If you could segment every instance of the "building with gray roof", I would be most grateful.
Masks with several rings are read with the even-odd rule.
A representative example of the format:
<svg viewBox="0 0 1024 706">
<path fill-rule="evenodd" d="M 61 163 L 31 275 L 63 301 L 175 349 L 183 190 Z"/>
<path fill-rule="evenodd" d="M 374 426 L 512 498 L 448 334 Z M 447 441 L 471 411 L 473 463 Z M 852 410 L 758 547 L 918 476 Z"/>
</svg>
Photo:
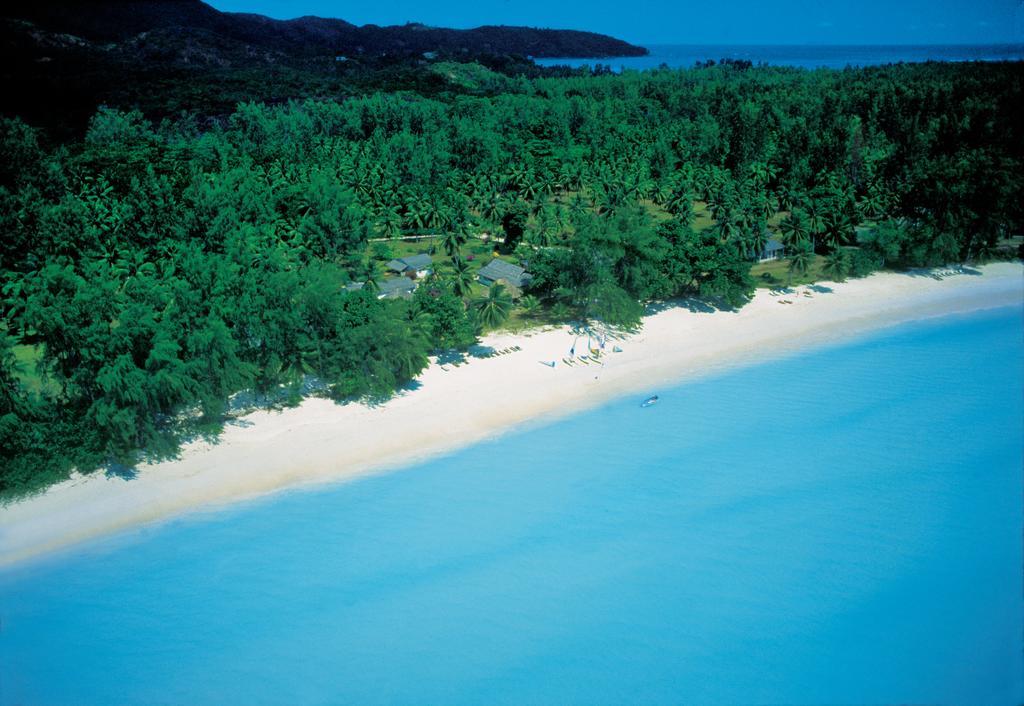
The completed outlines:
<svg viewBox="0 0 1024 706">
<path fill-rule="evenodd" d="M 432 257 L 428 254 L 424 253 L 405 257 L 393 259 L 385 265 L 388 269 L 399 274 L 409 275 L 413 275 L 418 278 L 431 274 Z"/>
<path fill-rule="evenodd" d="M 531 275 L 524 268 L 498 259 L 494 259 L 478 271 L 478 279 L 484 286 L 490 286 L 499 280 L 503 280 L 512 286 L 521 289 L 530 283 Z"/>
<path fill-rule="evenodd" d="M 776 239 L 772 238 L 767 240 L 764 248 L 757 256 L 758 261 L 763 262 L 775 260 L 779 259 L 785 256 L 785 246 Z"/>
<path fill-rule="evenodd" d="M 378 298 L 407 298 L 411 297 L 417 286 L 415 281 L 407 277 L 390 277 L 381 281 L 379 285 Z"/>
</svg>

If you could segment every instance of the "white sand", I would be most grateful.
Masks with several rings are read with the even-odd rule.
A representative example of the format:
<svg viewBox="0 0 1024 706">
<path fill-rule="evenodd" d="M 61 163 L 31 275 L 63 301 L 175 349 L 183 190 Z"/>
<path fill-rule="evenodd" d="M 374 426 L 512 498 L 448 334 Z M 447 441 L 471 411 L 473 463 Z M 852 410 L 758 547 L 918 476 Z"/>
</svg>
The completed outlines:
<svg viewBox="0 0 1024 706">
<path fill-rule="evenodd" d="M 197 443 L 186 448 L 178 460 L 140 467 L 136 479 L 106 478 L 102 473 L 74 477 L 42 494 L 0 509 L 0 566 L 128 528 L 302 484 L 345 480 L 473 443 L 526 422 L 571 413 L 627 392 L 645 396 L 684 378 L 744 362 L 762 359 L 914 319 L 1024 302 L 1024 268 L 1017 262 L 983 267 L 983 275 L 882 274 L 840 284 L 821 283 L 834 291 L 805 297 L 801 286 L 795 295 L 775 297 L 763 290 L 740 312 L 695 313 L 683 308 L 671 308 L 646 318 L 641 332 L 624 340 L 607 342 L 604 367 L 593 364 L 568 367 L 561 362 L 575 338 L 564 328 L 490 337 L 484 342 L 499 350 L 517 344 L 522 351 L 444 369 L 435 363 L 420 378 L 421 387 L 375 407 L 310 399 L 297 408 L 278 412 L 257 411 L 226 430 L 218 444 Z M 585 353 L 586 337 L 577 344 L 577 354 Z M 539 363 L 556 359 L 554 370 Z M 619 345 L 624 352 L 612 353 L 612 345 Z"/>
</svg>

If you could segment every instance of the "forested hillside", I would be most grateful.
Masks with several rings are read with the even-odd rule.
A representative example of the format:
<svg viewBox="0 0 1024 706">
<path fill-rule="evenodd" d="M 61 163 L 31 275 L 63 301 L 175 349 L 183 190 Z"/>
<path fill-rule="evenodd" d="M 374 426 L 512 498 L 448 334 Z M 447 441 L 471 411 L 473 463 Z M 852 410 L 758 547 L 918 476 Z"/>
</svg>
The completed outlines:
<svg viewBox="0 0 1024 706">
<path fill-rule="evenodd" d="M 586 31 L 491 25 L 469 29 L 452 29 L 415 23 L 394 26 L 356 25 L 340 19 L 309 16 L 280 20 L 257 14 L 222 12 L 199 0 L 46 0 L 36 3 L 22 3 L 4 10 L 3 15 L 30 21 L 41 29 L 98 42 L 123 42 L 148 32 L 175 29 L 210 35 L 285 56 L 306 58 L 325 56 L 333 60 L 337 54 L 421 53 L 425 51 L 476 54 L 514 54 L 544 57 L 583 56 L 587 57 L 638 56 L 645 54 L 645 49 L 609 36 Z"/>
<path fill-rule="evenodd" d="M 357 26 L 339 19 L 311 17 L 277 20 L 258 15 L 221 12 L 198 0 L 48 0 L 0 8 L 0 114 L 21 116 L 48 130 L 79 137 L 98 105 L 144 110 L 150 117 L 176 116 L 183 111 L 221 119 L 240 101 L 283 102 L 289 100 L 409 89 L 426 94 L 447 88 L 422 65 L 451 58 L 462 62 L 477 61 L 508 75 L 536 75 L 543 71 L 527 57 L 643 55 L 647 50 L 611 37 L 582 31 L 495 26 L 458 30 L 414 24 L 398 26 Z"/>
<path fill-rule="evenodd" d="M 1024 68 L 1020 64 L 908 65 L 836 72 L 723 65 L 635 74 L 525 79 L 452 62 L 424 68 L 451 90 L 426 95 L 398 92 L 277 104 L 243 103 L 223 122 L 188 114 L 154 123 L 141 113 L 102 109 L 93 117 L 84 139 L 61 143 L 17 118 L 0 123 L 0 266 L 3 326 L 0 354 L 0 494 L 10 497 L 110 462 L 132 464 L 141 452 L 171 455 L 185 438 L 218 431 L 233 393 L 254 390 L 257 401 L 312 388 L 339 400 L 386 396 L 421 372 L 431 351 L 466 346 L 510 314 L 524 321 L 599 320 L 609 325 L 635 326 L 645 301 L 694 296 L 720 307 L 741 307 L 753 292 L 752 257 L 772 237 L 786 244 L 788 277 L 804 277 L 813 265 L 833 280 L 888 268 L 983 261 L 999 254 L 1024 224 L 1024 134 L 1019 114 Z M 420 250 L 433 252 L 435 273 L 409 300 L 377 298 L 385 261 Z M 495 246 L 535 276 L 524 293 L 475 285 L 474 274 Z M 435 239 L 400 241 L 410 234 L 438 234 Z"/>
</svg>

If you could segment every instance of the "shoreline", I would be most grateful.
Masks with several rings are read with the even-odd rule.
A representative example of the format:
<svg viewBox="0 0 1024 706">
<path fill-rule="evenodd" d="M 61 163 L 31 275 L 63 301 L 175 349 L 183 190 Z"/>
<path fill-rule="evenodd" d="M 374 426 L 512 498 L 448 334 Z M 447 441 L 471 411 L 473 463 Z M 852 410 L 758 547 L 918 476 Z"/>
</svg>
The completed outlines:
<svg viewBox="0 0 1024 706">
<path fill-rule="evenodd" d="M 640 394 L 742 365 L 765 361 L 915 320 L 1024 303 L 1024 265 L 1017 262 L 986 265 L 979 274 L 881 273 L 858 280 L 796 287 L 798 294 L 779 297 L 758 289 L 753 301 L 739 311 L 698 312 L 675 306 L 646 317 L 640 332 L 607 343 L 603 364 L 566 366 L 562 361 L 575 337 L 566 326 L 486 336 L 482 344 L 500 350 L 516 345 L 519 351 L 454 367 L 433 362 L 417 380 L 414 388 L 380 405 L 345 404 L 312 398 L 293 409 L 254 412 L 227 426 L 216 444 L 199 441 L 186 446 L 177 460 L 139 465 L 137 478 L 126 480 L 101 474 L 77 475 L 36 495 L 0 508 L 0 569 L 85 542 L 197 512 L 209 511 L 288 488 L 345 481 L 406 466 L 529 425 L 549 422 L 628 394 Z M 554 370 L 540 362 L 557 360 Z"/>
</svg>

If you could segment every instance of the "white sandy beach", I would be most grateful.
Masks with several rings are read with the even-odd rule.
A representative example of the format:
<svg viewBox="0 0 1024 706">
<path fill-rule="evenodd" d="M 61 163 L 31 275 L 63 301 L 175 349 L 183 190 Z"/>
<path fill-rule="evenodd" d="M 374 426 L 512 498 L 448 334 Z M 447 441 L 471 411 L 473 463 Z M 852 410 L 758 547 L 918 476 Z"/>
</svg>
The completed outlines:
<svg viewBox="0 0 1024 706">
<path fill-rule="evenodd" d="M 434 364 L 419 378 L 420 386 L 377 407 L 309 399 L 297 408 L 277 412 L 259 411 L 228 427 L 217 445 L 200 442 L 187 447 L 178 460 L 143 466 L 135 479 L 109 478 L 100 473 L 72 478 L 40 495 L 0 509 L 0 567 L 103 535 L 303 484 L 347 480 L 466 445 L 521 424 L 573 413 L 624 393 L 645 396 L 685 378 L 732 365 L 766 359 L 909 320 L 1024 303 L 1024 267 L 1018 262 L 981 267 L 983 274 L 881 274 L 840 284 L 820 283 L 830 292 L 815 292 L 800 286 L 795 294 L 776 297 L 763 290 L 740 312 L 697 313 L 678 306 L 647 317 L 639 334 L 607 343 L 602 364 L 567 366 L 562 362 L 575 338 L 566 328 L 490 336 L 483 343 L 499 350 L 518 345 L 522 350 L 453 367 Z M 585 353 L 586 336 L 577 344 L 576 353 Z M 558 361 L 553 370 L 539 361 Z"/>
</svg>

